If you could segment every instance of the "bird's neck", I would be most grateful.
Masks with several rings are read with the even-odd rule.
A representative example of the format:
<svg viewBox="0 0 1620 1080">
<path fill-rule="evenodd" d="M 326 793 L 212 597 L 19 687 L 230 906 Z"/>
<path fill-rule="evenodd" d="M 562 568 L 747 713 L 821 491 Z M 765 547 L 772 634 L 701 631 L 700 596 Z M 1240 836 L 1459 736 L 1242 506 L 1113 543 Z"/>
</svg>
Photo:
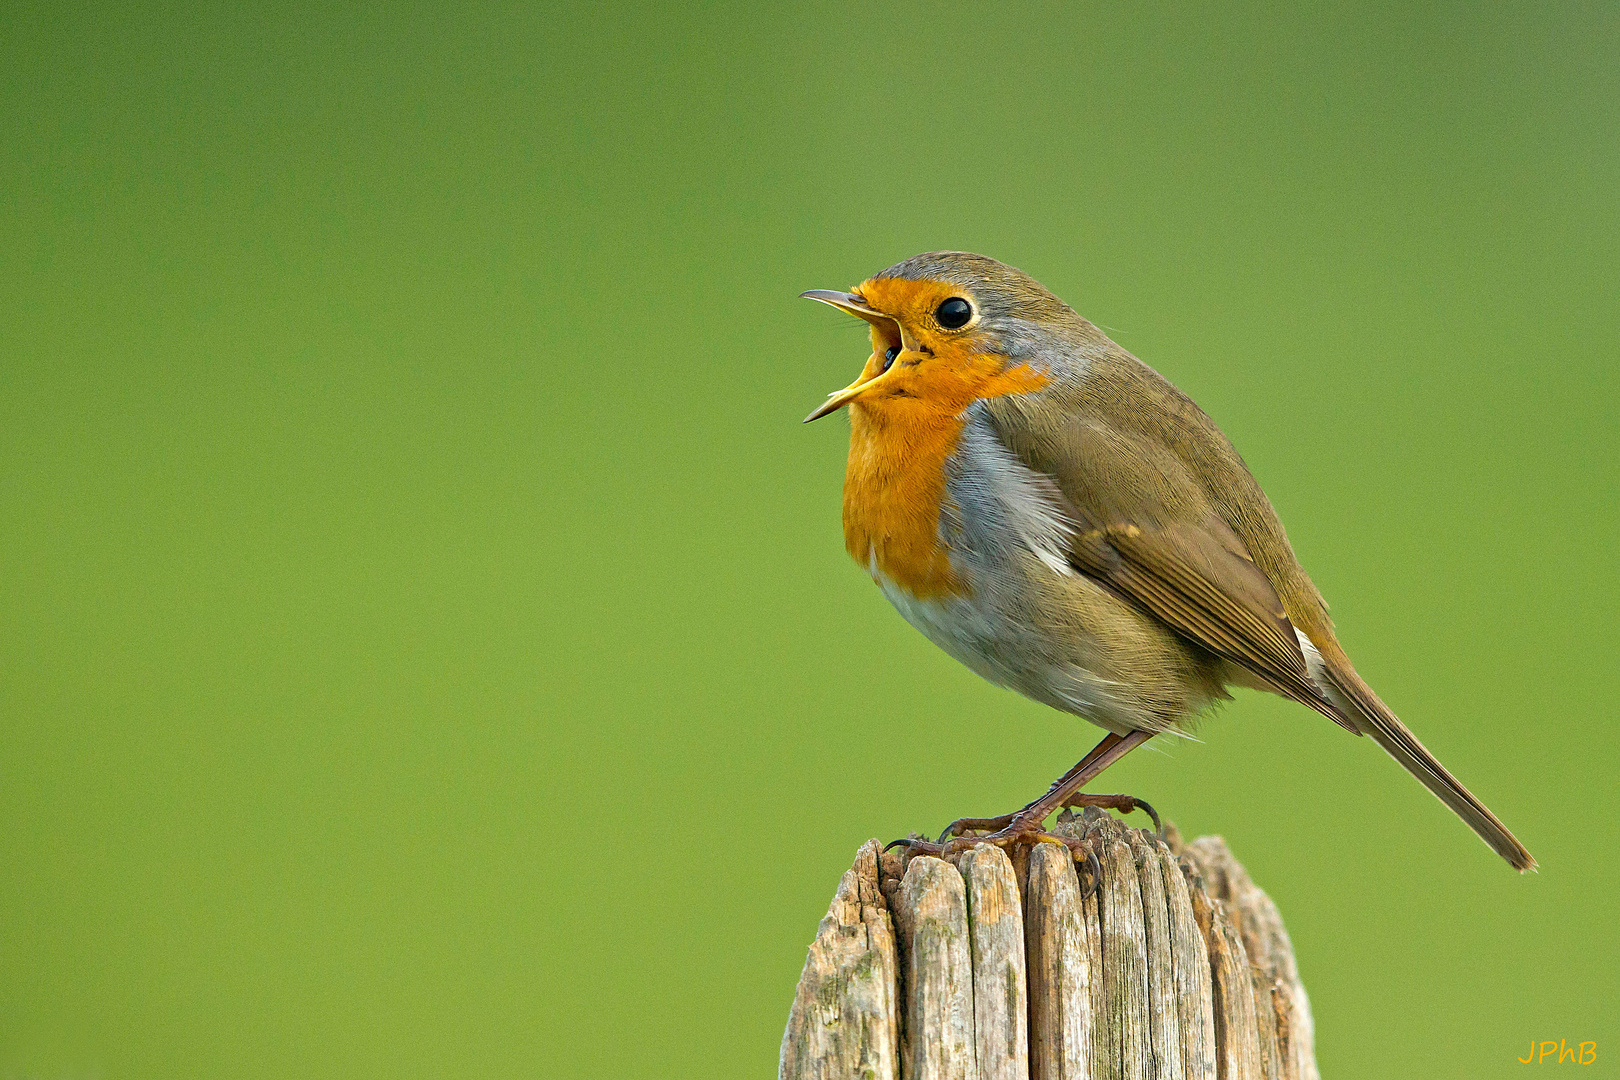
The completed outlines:
<svg viewBox="0 0 1620 1080">
<path fill-rule="evenodd" d="M 853 558 L 874 575 L 920 599 L 962 594 L 968 591 L 954 571 L 940 532 L 940 518 L 947 501 L 947 462 L 956 451 L 966 425 L 966 412 L 976 401 L 1037 391 L 1048 385 L 1048 376 L 1022 364 L 1008 365 L 1004 358 L 982 353 L 939 354 L 929 365 L 927 380 L 909 393 L 858 399 L 851 404 L 851 444 L 846 474 L 843 514 L 846 546 Z"/>
<path fill-rule="evenodd" d="M 859 564 L 916 597 L 929 598 L 957 594 L 963 590 L 940 538 L 940 515 L 947 496 L 947 461 L 956 449 L 965 424 L 961 416 L 914 406 L 901 410 L 874 408 L 857 401 L 851 408 L 851 442 L 844 489 L 843 520 L 847 550 Z"/>
</svg>

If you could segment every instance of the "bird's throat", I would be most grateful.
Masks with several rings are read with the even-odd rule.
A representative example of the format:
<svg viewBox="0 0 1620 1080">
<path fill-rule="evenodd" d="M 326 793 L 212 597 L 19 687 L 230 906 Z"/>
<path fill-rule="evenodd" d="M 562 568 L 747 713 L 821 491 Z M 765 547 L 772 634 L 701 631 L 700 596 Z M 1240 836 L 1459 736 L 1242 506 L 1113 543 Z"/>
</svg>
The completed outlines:
<svg viewBox="0 0 1620 1080">
<path fill-rule="evenodd" d="M 847 550 L 860 565 L 921 600 L 968 592 L 954 570 L 940 535 L 941 514 L 947 503 L 948 464 L 962 437 L 968 411 L 975 401 L 1037 391 L 1047 385 L 1047 377 L 1024 364 L 1008 365 L 1002 357 L 940 348 L 894 391 L 858 398 L 850 404 L 851 442 L 846 474 L 843 515 Z"/>
<path fill-rule="evenodd" d="M 851 441 L 844 492 L 843 519 L 847 550 L 860 565 L 920 599 L 956 594 L 963 591 L 940 539 L 940 515 L 946 499 L 947 462 L 955 450 L 965 424 L 961 416 L 935 415 L 925 410 L 907 410 L 901 414 L 856 403 L 851 407 Z"/>
</svg>

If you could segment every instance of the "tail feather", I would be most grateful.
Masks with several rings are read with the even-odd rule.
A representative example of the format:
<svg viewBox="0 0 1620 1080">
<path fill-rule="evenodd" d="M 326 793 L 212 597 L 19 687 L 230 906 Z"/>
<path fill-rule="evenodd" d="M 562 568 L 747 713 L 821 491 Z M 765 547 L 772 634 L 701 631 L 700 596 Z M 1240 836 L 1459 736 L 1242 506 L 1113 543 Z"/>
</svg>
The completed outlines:
<svg viewBox="0 0 1620 1080">
<path fill-rule="evenodd" d="M 1332 694 L 1358 729 L 1371 737 L 1475 831 L 1493 850 L 1521 872 L 1537 868 L 1536 860 L 1491 811 L 1462 785 L 1423 745 L 1417 738 L 1359 677 L 1346 661 L 1336 662 L 1329 660 L 1323 673 L 1337 694 Z"/>
</svg>

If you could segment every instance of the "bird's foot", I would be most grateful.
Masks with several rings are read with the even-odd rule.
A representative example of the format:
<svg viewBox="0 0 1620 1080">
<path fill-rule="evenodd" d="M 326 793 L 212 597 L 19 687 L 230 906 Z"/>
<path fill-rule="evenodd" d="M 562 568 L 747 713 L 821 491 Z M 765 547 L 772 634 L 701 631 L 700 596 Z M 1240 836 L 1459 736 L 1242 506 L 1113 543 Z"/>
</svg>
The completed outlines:
<svg viewBox="0 0 1620 1080">
<path fill-rule="evenodd" d="M 1044 820 L 1026 811 L 997 818 L 979 819 L 959 819 L 948 826 L 937 842 L 916 835 L 891 842 L 886 849 L 905 845 L 910 855 L 927 855 L 948 859 L 978 845 L 989 844 L 1005 849 L 1042 842 L 1062 843 L 1078 854 L 1083 850 L 1082 841 L 1048 833 L 1042 828 Z"/>
<path fill-rule="evenodd" d="M 991 844 L 1007 850 L 1022 845 L 1032 846 L 1038 843 L 1055 843 L 1064 846 L 1079 866 L 1082 900 L 1099 890 L 1102 877 L 1101 865 L 1092 847 L 1085 839 L 1048 833 L 1040 828 L 1040 822 L 1031 820 L 1019 821 L 1019 815 L 1011 815 L 1008 824 L 992 832 L 955 836 L 935 842 L 918 835 L 892 841 L 884 850 L 905 845 L 908 856 L 926 855 L 948 860 L 980 844 Z M 1008 819 L 962 819 L 966 821 L 1002 821 Z"/>
<path fill-rule="evenodd" d="M 1083 808 L 1089 806 L 1115 810 L 1123 814 L 1138 810 L 1147 813 L 1153 821 L 1155 831 L 1160 838 L 1164 840 L 1165 833 L 1162 821 L 1154 808 L 1144 800 L 1124 794 L 1093 794 L 1076 792 L 1063 801 L 1063 806 L 1067 808 Z"/>
<path fill-rule="evenodd" d="M 1041 821 L 1021 813 L 990 819 L 960 819 L 947 828 L 938 842 L 916 834 L 890 842 L 885 851 L 901 846 L 906 847 L 908 856 L 925 855 L 948 860 L 980 844 L 989 844 L 1006 849 L 1043 843 L 1056 843 L 1068 848 L 1081 873 L 1081 898 L 1090 897 L 1100 886 L 1103 870 L 1091 844 L 1081 837 L 1059 835 L 1045 832 Z M 1131 805 L 1088 803 L 1082 805 L 1106 805 L 1126 811 L 1139 808 L 1152 812 L 1146 803 L 1126 796 L 1097 796 L 1098 799 L 1129 800 Z"/>
<path fill-rule="evenodd" d="M 942 844 L 954 837 L 964 836 L 971 832 L 998 832 L 1011 826 L 1022 811 L 991 818 L 963 818 L 953 821 L 941 834 L 938 842 Z"/>
<path fill-rule="evenodd" d="M 952 821 L 934 842 L 917 834 L 890 842 L 885 850 L 905 845 L 910 855 L 926 855 L 948 859 L 980 844 L 989 844 L 1006 849 L 1043 842 L 1063 843 L 1079 858 L 1095 862 L 1095 858 L 1082 840 L 1045 832 L 1044 819 L 1035 816 L 1039 809 L 1033 805 L 1021 811 L 993 818 L 964 818 Z M 1095 794 L 1076 792 L 1063 801 L 1064 808 L 1081 808 L 1093 806 L 1125 813 L 1141 810 L 1149 815 L 1160 838 L 1165 836 L 1162 821 L 1155 809 L 1144 800 L 1124 794 Z"/>
<path fill-rule="evenodd" d="M 940 835 L 937 844 L 944 845 L 954 837 L 966 838 L 971 833 L 987 833 L 999 838 L 1017 826 L 1020 834 L 1030 833 L 1031 825 L 1039 826 L 1040 822 L 1021 821 L 1036 809 L 1035 803 L 1021 811 L 993 818 L 962 818 L 952 822 Z M 1124 794 L 1094 794 L 1077 792 L 1068 796 L 1061 804 L 1063 808 L 1083 808 L 1089 806 L 1115 810 L 1123 814 L 1139 809 L 1151 816 L 1156 831 L 1162 839 L 1164 834 L 1162 822 L 1155 809 L 1144 800 Z"/>
</svg>

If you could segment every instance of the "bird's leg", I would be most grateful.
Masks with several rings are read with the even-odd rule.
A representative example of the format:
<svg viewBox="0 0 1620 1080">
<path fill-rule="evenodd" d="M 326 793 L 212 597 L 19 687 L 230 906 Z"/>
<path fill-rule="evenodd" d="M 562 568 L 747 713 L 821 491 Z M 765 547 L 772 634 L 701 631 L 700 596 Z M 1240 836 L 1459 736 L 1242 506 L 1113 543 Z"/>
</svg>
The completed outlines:
<svg viewBox="0 0 1620 1080">
<path fill-rule="evenodd" d="M 1047 793 L 1014 814 L 988 819 L 960 819 L 950 825 L 937 843 L 907 840 L 893 842 L 908 844 L 914 853 L 938 855 L 980 843 L 992 843 L 1003 847 L 1021 840 L 1031 842 L 1042 839 L 1061 840 L 1047 836 L 1041 827 L 1049 815 L 1068 803 L 1080 788 L 1126 754 L 1152 738 L 1152 732 L 1134 731 L 1124 736 L 1111 733 L 1050 787 Z M 988 835 L 962 837 L 963 830 L 993 829 Z M 1137 799 L 1131 805 L 1142 805 Z M 1129 797 L 1109 796 L 1116 799 Z"/>
<path fill-rule="evenodd" d="M 1129 750 L 1115 750 L 1125 737 L 1110 732 L 1079 762 L 1051 785 L 1045 795 L 1013 813 L 993 818 L 965 818 L 952 822 L 941 835 L 939 843 L 943 844 L 954 836 L 961 836 L 970 831 L 1000 831 L 1008 828 L 1021 816 L 1028 816 L 1038 808 L 1042 802 L 1051 800 L 1053 796 L 1061 791 L 1067 796 L 1075 794 L 1077 788 L 1097 775 L 1112 762 Z M 1048 811 L 1037 820 L 1042 821 L 1052 810 Z M 1071 804 L 1065 801 L 1052 809 Z"/>
<path fill-rule="evenodd" d="M 959 836 L 968 831 L 999 831 L 1010 826 L 1018 816 L 1034 810 L 1039 803 L 1061 789 L 1071 793 L 1078 785 L 1070 783 L 1074 778 L 1089 769 L 1096 760 L 1120 742 L 1122 737 L 1111 732 L 1073 767 L 1051 785 L 1045 795 L 1013 813 L 994 818 L 963 818 L 952 822 L 940 836 L 939 843 L 943 844 L 954 836 Z M 1086 779 L 1095 776 L 1094 771 Z"/>
</svg>

